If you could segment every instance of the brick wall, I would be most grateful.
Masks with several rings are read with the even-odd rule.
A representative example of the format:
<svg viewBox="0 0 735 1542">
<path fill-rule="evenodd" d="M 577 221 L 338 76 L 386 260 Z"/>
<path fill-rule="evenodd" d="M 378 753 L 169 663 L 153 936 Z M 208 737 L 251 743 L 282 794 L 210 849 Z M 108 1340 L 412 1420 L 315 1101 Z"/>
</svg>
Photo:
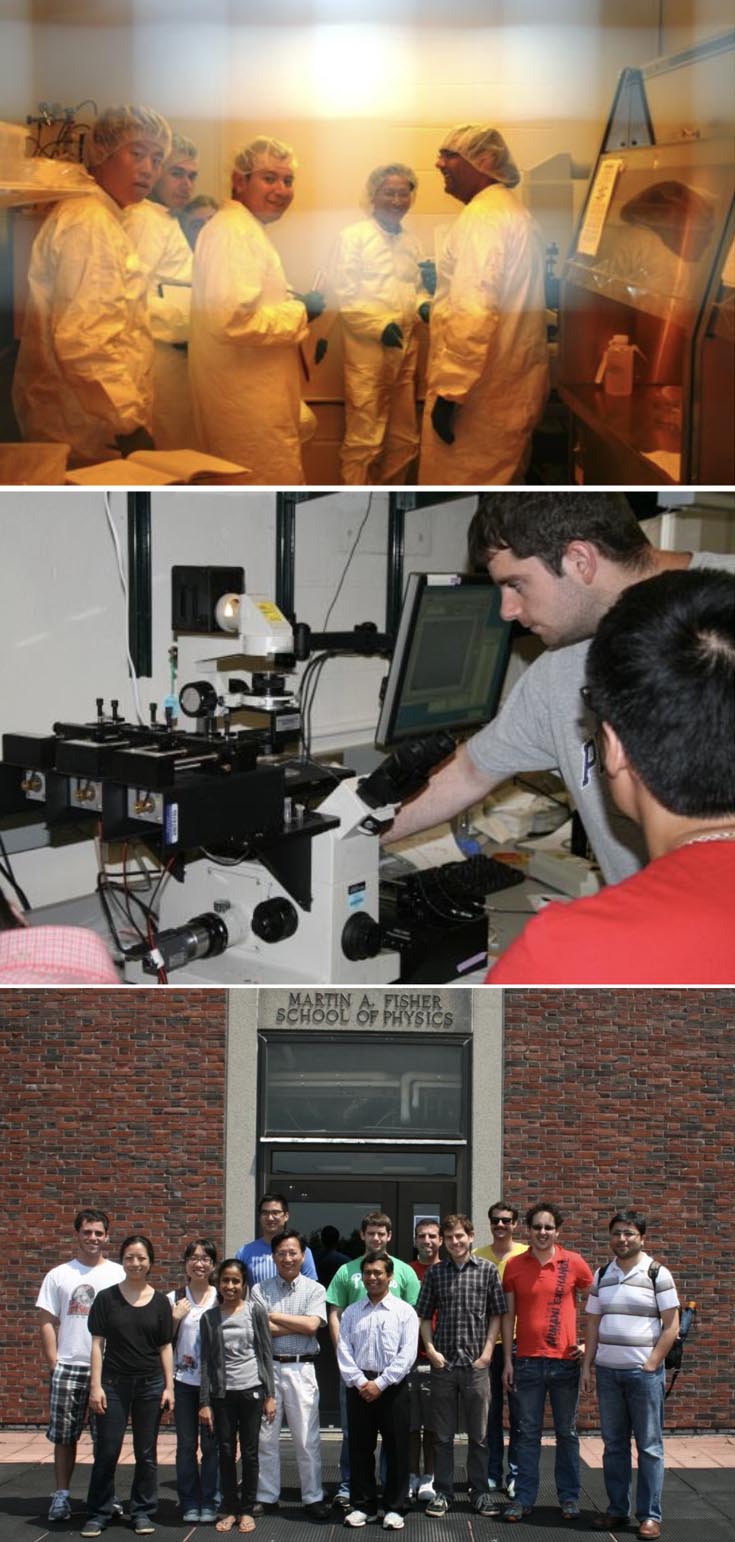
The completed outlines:
<svg viewBox="0 0 735 1542">
<path fill-rule="evenodd" d="M 634 1202 L 649 1212 L 651 1251 L 672 1267 L 681 1290 L 700 1301 L 700 1321 L 666 1417 L 671 1428 L 732 1428 L 735 1424 L 730 1378 L 732 1327 L 733 1066 L 735 1042 L 735 991 L 506 992 L 505 1001 L 505 1090 L 504 1131 L 506 1196 L 523 1206 L 538 1195 L 556 1201 L 567 1217 L 563 1238 L 595 1265 L 607 1256 L 607 1220 L 619 1203 Z M 71 1218 L 78 1203 L 98 1204 L 111 1211 L 113 1242 L 135 1228 L 150 1232 L 157 1249 L 155 1283 L 167 1288 L 178 1277 L 181 1246 L 195 1227 L 222 1243 L 226 997 L 224 991 L 0 991 L 2 1062 L 2 1135 L 3 1383 L 0 1424 L 42 1423 L 46 1415 L 45 1386 L 33 1303 L 44 1271 L 72 1252 Z M 581 1409 L 585 1427 L 596 1425 L 594 1399 Z"/>
<path fill-rule="evenodd" d="M 735 991 L 507 991 L 505 999 L 504 1167 L 507 1198 L 555 1200 L 566 1217 L 562 1238 L 595 1266 L 607 1258 L 607 1222 L 616 1208 L 636 1205 L 649 1217 L 649 1252 L 671 1267 L 681 1294 L 698 1300 L 699 1317 L 675 1391 L 667 1403 L 667 1424 L 674 1428 L 732 1428 L 735 1423 L 732 1388 L 732 1235 L 735 1061 Z M 595 1424 L 594 1398 L 581 1407 L 580 1423 Z"/>
<path fill-rule="evenodd" d="M 220 1246 L 223 1226 L 225 992 L 219 991 L 5 991 L 0 992 L 2 1035 L 2 1201 L 0 1225 L 4 1283 L 2 1423 L 38 1423 L 46 1418 L 46 1397 L 34 1302 L 44 1272 L 73 1253 L 72 1219 L 78 1205 L 100 1206 L 111 1214 L 112 1257 L 126 1233 L 139 1229 L 151 1236 L 157 1253 L 153 1283 L 166 1290 L 179 1279 L 182 1244 L 191 1237 L 192 1220 Z"/>
</svg>

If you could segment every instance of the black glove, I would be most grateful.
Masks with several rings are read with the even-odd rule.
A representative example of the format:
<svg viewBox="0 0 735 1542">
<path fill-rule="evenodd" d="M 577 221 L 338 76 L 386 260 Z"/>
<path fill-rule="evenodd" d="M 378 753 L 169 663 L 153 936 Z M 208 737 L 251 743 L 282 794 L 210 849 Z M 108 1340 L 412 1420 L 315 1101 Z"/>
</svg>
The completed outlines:
<svg viewBox="0 0 735 1542">
<path fill-rule="evenodd" d="M 301 301 L 305 306 L 307 314 L 307 320 L 310 322 L 316 319 L 323 311 L 325 307 L 325 297 L 319 290 L 312 290 L 305 293 L 294 293 L 294 298 Z"/>
<path fill-rule="evenodd" d="M 421 303 L 418 308 L 418 314 L 423 323 L 429 324 L 431 309 L 430 303 L 428 300 Z"/>
<path fill-rule="evenodd" d="M 145 428 L 139 427 L 128 434 L 115 435 L 115 443 L 122 457 L 125 458 L 136 451 L 155 449 L 155 444 L 151 436 Z"/>
<path fill-rule="evenodd" d="M 452 423 L 457 404 L 441 396 L 437 396 L 431 414 L 431 419 L 434 430 L 444 443 L 450 445 L 454 443 L 455 436 L 452 430 Z"/>
<path fill-rule="evenodd" d="M 380 341 L 384 347 L 394 347 L 401 348 L 403 345 L 403 333 L 401 327 L 395 322 L 388 323 L 382 332 Z"/>
<path fill-rule="evenodd" d="M 426 259 L 419 262 L 418 265 L 422 278 L 423 286 L 429 294 L 433 296 L 435 294 L 437 282 L 437 274 L 436 265 L 432 259 Z"/>
<path fill-rule="evenodd" d="M 326 337 L 320 337 L 316 343 L 314 353 L 314 361 L 315 365 L 320 364 L 326 355 L 328 348 L 328 341 Z"/>
</svg>

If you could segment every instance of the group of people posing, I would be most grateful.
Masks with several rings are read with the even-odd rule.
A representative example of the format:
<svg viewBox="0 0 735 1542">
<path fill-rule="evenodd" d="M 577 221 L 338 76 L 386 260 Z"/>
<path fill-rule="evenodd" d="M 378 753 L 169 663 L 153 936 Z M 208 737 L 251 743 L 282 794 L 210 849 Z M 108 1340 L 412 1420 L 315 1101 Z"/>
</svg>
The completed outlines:
<svg viewBox="0 0 735 1542">
<path fill-rule="evenodd" d="M 12 396 L 23 439 L 68 443 L 75 467 L 144 449 L 199 449 L 241 465 L 252 484 L 303 484 L 302 444 L 315 430 L 315 419 L 304 398 L 308 353 L 313 367 L 329 344 L 326 332 L 308 350 L 309 328 L 327 304 L 341 316 L 344 365 L 345 428 L 340 471 L 346 485 L 373 485 L 415 480 L 419 446 L 416 379 L 420 332 L 429 330 L 428 376 L 418 478 L 430 486 L 506 483 L 521 479 L 548 387 L 543 249 L 536 227 L 514 191 L 521 177 L 501 133 L 487 125 L 460 125 L 443 138 L 437 161 L 446 192 L 464 205 L 434 260 L 402 225 L 416 195 L 417 174 L 400 161 L 376 167 L 366 179 L 365 218 L 344 228 L 330 256 L 324 256 L 327 289 L 298 293 L 289 284 L 268 228 L 284 216 L 294 198 L 297 163 L 291 147 L 264 134 L 243 147 L 233 161 L 230 198 L 217 207 L 212 199 L 191 200 L 198 164 L 197 149 L 151 108 L 108 108 L 83 139 L 91 191 L 63 199 L 47 216 L 32 248 L 25 319 Z"/>
<path fill-rule="evenodd" d="M 454 1501 L 454 1440 L 462 1418 L 466 1431 L 469 1502 L 478 1516 L 517 1522 L 532 1515 L 537 1498 L 545 1402 L 549 1397 L 556 1439 L 555 1481 L 562 1518 L 571 1521 L 580 1514 L 580 1462 L 576 1418 L 580 1389 L 588 1391 L 595 1366 L 609 1510 L 591 1519 L 601 1532 L 628 1520 L 632 1502 L 632 1437 L 638 1449 L 636 1516 L 641 1539 L 661 1536 L 665 1359 L 679 1332 L 679 1300 L 670 1272 L 645 1252 L 646 1218 L 636 1209 L 617 1210 L 609 1223 L 610 1257 L 596 1270 L 561 1242 L 562 1212 L 544 1200 L 526 1211 L 527 1242 L 516 1241 L 518 1210 L 501 1199 L 489 1206 L 491 1242 L 476 1249 L 473 1223 L 463 1213 L 417 1219 L 414 1260 L 404 1263 L 391 1253 L 392 1219 L 381 1211 L 368 1213 L 361 1222 L 362 1257 L 333 1259 L 321 1283 L 307 1240 L 291 1227 L 285 1196 L 266 1192 L 259 1202 L 260 1237 L 220 1263 L 212 1241 L 197 1237 L 183 1250 L 184 1282 L 166 1295 L 152 1286 L 153 1246 L 144 1234 L 130 1234 L 119 1247 L 120 1265 L 106 1259 L 110 1219 L 101 1209 L 81 1209 L 75 1217 L 75 1255 L 45 1276 L 38 1299 L 44 1352 L 52 1372 L 49 1438 L 54 1444 L 56 1483 L 48 1520 L 68 1520 L 77 1443 L 89 1408 L 95 1450 L 82 1537 L 97 1538 L 122 1510 L 114 1479 L 129 1416 L 136 1460 L 128 1511 L 136 1535 L 153 1534 L 157 1502 L 156 1440 L 163 1412 L 173 1410 L 176 1427 L 176 1484 L 183 1521 L 213 1523 L 219 1532 L 252 1532 L 258 1516 L 278 1509 L 281 1490 L 280 1433 L 284 1417 L 291 1433 L 305 1514 L 326 1523 L 341 1506 L 346 1526 L 357 1530 L 380 1519 L 384 1530 L 402 1530 L 411 1498 L 425 1505 L 426 1516 L 443 1519 Z M 328 1323 L 340 1375 L 343 1434 L 339 1489 L 328 1503 L 322 1483 L 317 1359 L 320 1330 Z M 578 1306 L 586 1296 L 587 1345 L 579 1343 Z M 509 1441 L 504 1475 L 504 1395 L 508 1404 Z M 375 1455 L 380 1437 L 382 1446 L 379 1495 Z"/>
</svg>

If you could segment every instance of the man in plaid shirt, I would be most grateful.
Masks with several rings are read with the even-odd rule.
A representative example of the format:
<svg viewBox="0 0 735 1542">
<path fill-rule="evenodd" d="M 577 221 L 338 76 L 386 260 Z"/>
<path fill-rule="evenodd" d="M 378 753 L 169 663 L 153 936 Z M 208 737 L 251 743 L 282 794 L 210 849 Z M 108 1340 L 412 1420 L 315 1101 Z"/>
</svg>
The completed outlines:
<svg viewBox="0 0 735 1542">
<path fill-rule="evenodd" d="M 445 1517 L 453 1497 L 453 1444 L 457 1426 L 457 1406 L 460 1399 L 468 1433 L 468 1475 L 470 1499 L 476 1513 L 487 1516 L 500 1515 L 502 1508 L 489 1493 L 487 1429 L 490 1394 L 489 1366 L 506 1302 L 496 1266 L 488 1260 L 473 1255 L 474 1227 L 467 1216 L 452 1214 L 443 1218 L 440 1229 L 447 1258 L 437 1262 L 426 1274 L 417 1305 L 422 1337 L 431 1366 L 431 1400 L 434 1423 L 435 1497 L 428 1503 L 426 1515 Z"/>
</svg>

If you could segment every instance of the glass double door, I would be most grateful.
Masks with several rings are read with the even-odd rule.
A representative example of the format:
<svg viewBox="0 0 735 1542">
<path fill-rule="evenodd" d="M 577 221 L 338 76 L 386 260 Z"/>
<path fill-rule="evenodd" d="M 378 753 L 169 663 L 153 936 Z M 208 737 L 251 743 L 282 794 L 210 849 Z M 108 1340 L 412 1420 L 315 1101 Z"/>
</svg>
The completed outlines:
<svg viewBox="0 0 735 1542">
<path fill-rule="evenodd" d="M 324 1251 L 320 1233 L 325 1226 L 333 1226 L 339 1235 L 335 1250 L 354 1259 L 365 1251 L 359 1234 L 363 1216 L 374 1210 L 391 1216 L 394 1231 L 388 1251 L 407 1262 L 414 1257 L 413 1238 L 416 1221 L 424 1216 L 435 1220 L 457 1208 L 457 1156 L 449 1153 L 433 1158 L 421 1156 L 401 1162 L 409 1153 L 379 1153 L 351 1152 L 340 1154 L 345 1165 L 374 1168 L 338 1178 L 321 1174 L 284 1172 L 283 1168 L 307 1163 L 310 1153 L 272 1151 L 262 1188 L 285 1194 L 289 1204 L 289 1223 L 305 1233 L 324 1283 L 330 1267 L 324 1274 L 320 1256 Z M 328 1331 L 320 1332 L 320 1354 L 317 1362 L 322 1426 L 339 1425 L 339 1374 Z M 409 1171 L 395 1172 L 400 1166 L 439 1166 L 445 1169 L 434 1176 L 419 1176 Z M 312 1157 L 315 1165 L 335 1165 L 336 1153 L 329 1153 L 326 1158 Z M 386 1173 L 377 1170 L 382 1166 L 394 1169 Z"/>
</svg>

